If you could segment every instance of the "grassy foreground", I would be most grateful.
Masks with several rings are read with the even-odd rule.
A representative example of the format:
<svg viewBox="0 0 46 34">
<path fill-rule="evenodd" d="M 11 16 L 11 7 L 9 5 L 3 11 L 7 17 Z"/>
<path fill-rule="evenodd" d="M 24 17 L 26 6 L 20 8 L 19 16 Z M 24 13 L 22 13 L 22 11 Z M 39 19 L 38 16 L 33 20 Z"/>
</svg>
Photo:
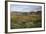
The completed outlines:
<svg viewBox="0 0 46 34">
<path fill-rule="evenodd" d="M 17 16 L 15 15 L 14 17 L 14 14 L 11 18 L 11 29 L 15 29 L 22 28 L 34 28 L 41 27 L 41 16 L 39 15 L 35 15 L 23 16 L 25 15 L 21 16 Z"/>
</svg>

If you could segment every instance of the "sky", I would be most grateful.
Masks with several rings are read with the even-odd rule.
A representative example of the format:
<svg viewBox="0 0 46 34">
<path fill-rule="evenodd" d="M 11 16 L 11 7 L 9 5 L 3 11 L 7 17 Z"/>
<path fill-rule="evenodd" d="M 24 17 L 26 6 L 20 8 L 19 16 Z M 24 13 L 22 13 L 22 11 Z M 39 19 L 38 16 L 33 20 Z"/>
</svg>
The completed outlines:
<svg viewBox="0 0 46 34">
<path fill-rule="evenodd" d="M 10 6 L 10 10 L 13 11 L 24 12 L 28 12 L 33 11 L 42 10 L 42 6 L 30 5 L 23 5 L 15 4 L 11 4 Z"/>
</svg>

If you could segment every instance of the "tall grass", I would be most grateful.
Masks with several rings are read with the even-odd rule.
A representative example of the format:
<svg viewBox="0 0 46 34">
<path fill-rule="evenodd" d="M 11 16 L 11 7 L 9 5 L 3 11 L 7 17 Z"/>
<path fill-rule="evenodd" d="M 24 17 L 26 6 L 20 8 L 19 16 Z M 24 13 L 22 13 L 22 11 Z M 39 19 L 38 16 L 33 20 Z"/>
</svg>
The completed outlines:
<svg viewBox="0 0 46 34">
<path fill-rule="evenodd" d="M 19 16 L 13 15 L 15 16 L 11 16 L 11 27 L 12 29 L 19 28 L 34 28 L 41 27 L 42 23 L 41 25 L 41 16 L 39 15 L 35 15 L 23 16 L 25 15 L 21 16 Z"/>
</svg>

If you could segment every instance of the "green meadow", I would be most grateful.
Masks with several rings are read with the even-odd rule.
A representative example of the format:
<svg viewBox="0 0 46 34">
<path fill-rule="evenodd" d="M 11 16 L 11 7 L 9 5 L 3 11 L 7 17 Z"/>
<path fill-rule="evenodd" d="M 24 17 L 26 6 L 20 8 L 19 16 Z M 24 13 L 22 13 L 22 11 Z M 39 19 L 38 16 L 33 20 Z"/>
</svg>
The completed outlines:
<svg viewBox="0 0 46 34">
<path fill-rule="evenodd" d="M 15 29 L 24 28 L 37 28 L 41 27 L 42 23 L 42 19 L 40 18 L 42 18 L 41 13 L 36 14 L 36 12 L 32 13 L 34 14 L 28 15 L 26 13 L 22 15 L 17 15 L 13 13 L 13 15 L 11 17 L 11 29 Z M 12 13 L 11 12 L 11 14 L 12 14 Z"/>
</svg>

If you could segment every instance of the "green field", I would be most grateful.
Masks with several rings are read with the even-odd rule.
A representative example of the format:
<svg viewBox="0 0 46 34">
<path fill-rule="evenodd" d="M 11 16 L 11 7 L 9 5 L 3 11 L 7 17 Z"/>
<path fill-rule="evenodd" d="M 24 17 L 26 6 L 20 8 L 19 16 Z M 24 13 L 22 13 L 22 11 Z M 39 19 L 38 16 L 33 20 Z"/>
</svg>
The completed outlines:
<svg viewBox="0 0 46 34">
<path fill-rule="evenodd" d="M 19 16 L 15 15 L 11 16 L 11 29 L 15 29 L 22 28 L 36 28 L 41 27 L 42 23 L 41 22 L 41 16 L 36 14 L 32 14 L 34 15 L 30 15 L 26 16 L 28 15 L 24 16 L 26 15 L 21 15 Z"/>
</svg>

